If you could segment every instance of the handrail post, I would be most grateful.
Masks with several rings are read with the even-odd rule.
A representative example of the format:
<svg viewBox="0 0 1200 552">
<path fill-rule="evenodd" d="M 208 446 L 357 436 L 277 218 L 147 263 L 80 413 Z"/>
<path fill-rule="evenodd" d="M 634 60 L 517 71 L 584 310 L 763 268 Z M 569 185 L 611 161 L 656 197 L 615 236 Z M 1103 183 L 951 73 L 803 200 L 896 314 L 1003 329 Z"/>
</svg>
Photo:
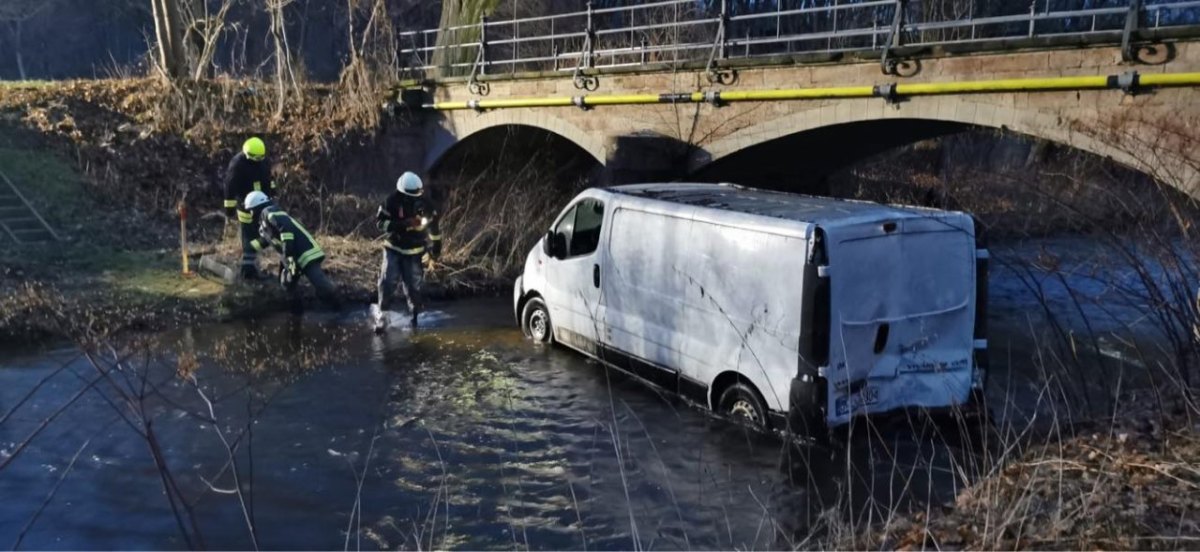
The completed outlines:
<svg viewBox="0 0 1200 552">
<path fill-rule="evenodd" d="M 728 0 L 721 0 L 720 5 L 720 14 L 717 40 L 719 41 L 718 52 L 719 59 L 726 59 L 727 55 L 726 48 L 726 34 L 728 19 Z"/>
<path fill-rule="evenodd" d="M 488 62 L 487 49 L 487 15 L 481 15 L 480 20 L 479 51 L 478 61 L 479 65 L 479 75 L 487 75 L 486 71 Z"/>
<path fill-rule="evenodd" d="M 1135 61 L 1136 57 L 1133 50 L 1132 38 L 1138 27 L 1141 4 L 1141 0 L 1130 0 L 1129 6 L 1126 16 L 1126 20 L 1122 36 L 1121 51 L 1122 59 L 1125 63 Z"/>
<path fill-rule="evenodd" d="M 895 0 L 895 10 L 892 25 L 889 31 L 888 39 L 884 45 L 881 60 L 881 69 L 884 74 L 894 74 L 896 67 L 896 61 L 889 59 L 891 50 L 902 45 L 902 35 L 905 23 L 905 15 L 907 0 Z"/>
<path fill-rule="evenodd" d="M 727 45 L 726 34 L 728 19 L 728 0 L 720 0 L 720 11 L 717 21 L 717 29 L 706 67 L 706 76 L 709 83 L 718 84 L 732 84 L 736 79 L 736 73 L 731 70 L 718 70 L 718 60 L 727 59 Z"/>
<path fill-rule="evenodd" d="M 478 41 L 478 48 L 477 57 L 468 81 L 468 90 L 474 94 L 486 96 L 490 91 L 490 85 L 486 82 L 479 81 L 478 77 L 487 74 L 486 70 L 488 62 L 487 53 L 487 36 L 486 32 L 487 24 L 487 15 L 481 15 L 479 25 L 480 29 Z"/>
<path fill-rule="evenodd" d="M 586 5 L 586 10 L 587 14 L 586 21 L 586 38 L 585 45 L 586 67 L 591 69 L 594 65 L 595 36 L 594 19 L 594 10 L 592 2 L 589 0 Z"/>
<path fill-rule="evenodd" d="M 573 83 L 577 90 L 595 90 L 598 86 L 598 78 L 584 73 L 584 69 L 590 69 L 594 67 L 595 35 L 593 7 L 591 0 L 586 3 L 586 25 L 584 43 L 572 77 Z"/>
<path fill-rule="evenodd" d="M 1032 0 L 1030 4 L 1029 14 L 1028 37 L 1030 38 L 1034 37 L 1035 33 L 1036 11 L 1036 0 Z"/>
<path fill-rule="evenodd" d="M 833 49 L 832 43 L 838 31 L 838 0 L 833 0 L 833 8 L 831 11 L 832 29 L 831 27 L 832 32 L 828 41 L 827 42 L 827 50 L 832 51 Z"/>
</svg>

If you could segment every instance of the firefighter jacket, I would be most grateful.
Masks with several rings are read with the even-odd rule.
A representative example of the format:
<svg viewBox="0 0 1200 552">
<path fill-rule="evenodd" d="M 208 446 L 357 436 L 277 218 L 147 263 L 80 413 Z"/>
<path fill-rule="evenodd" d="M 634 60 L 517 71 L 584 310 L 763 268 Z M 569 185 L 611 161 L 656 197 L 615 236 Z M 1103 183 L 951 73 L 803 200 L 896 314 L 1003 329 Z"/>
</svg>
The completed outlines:
<svg viewBox="0 0 1200 552">
<path fill-rule="evenodd" d="M 253 191 L 261 191 L 269 197 L 274 197 L 276 185 L 272 177 L 270 163 L 265 159 L 256 162 L 246 157 L 244 153 L 238 153 L 230 162 L 225 175 L 224 206 L 228 214 L 233 210 L 237 209 L 239 221 L 245 224 L 253 223 L 253 218 L 251 214 L 243 209 L 242 203 L 247 195 Z"/>
<path fill-rule="evenodd" d="M 433 202 L 422 196 L 410 196 L 397 191 L 392 193 L 379 208 L 377 214 L 377 226 L 388 235 L 383 247 L 408 255 L 419 255 L 426 252 L 427 247 L 432 248 L 431 252 L 435 257 L 440 255 L 441 237 L 439 226 L 439 214 Z"/>
<path fill-rule="evenodd" d="M 324 258 L 323 250 L 312 236 L 303 226 L 284 211 L 273 205 L 267 205 L 260 214 L 259 229 L 259 236 L 251 241 L 251 245 L 257 252 L 270 245 L 279 251 L 286 261 L 294 260 L 299 270 L 303 270 L 309 264 Z"/>
</svg>

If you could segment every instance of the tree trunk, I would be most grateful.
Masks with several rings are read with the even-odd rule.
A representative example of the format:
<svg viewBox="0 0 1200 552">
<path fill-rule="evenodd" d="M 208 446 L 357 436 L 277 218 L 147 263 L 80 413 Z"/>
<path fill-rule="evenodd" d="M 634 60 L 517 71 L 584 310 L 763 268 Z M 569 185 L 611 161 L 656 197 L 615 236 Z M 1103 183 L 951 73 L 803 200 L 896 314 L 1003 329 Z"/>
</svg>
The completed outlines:
<svg viewBox="0 0 1200 552">
<path fill-rule="evenodd" d="M 499 0 L 443 0 L 439 31 L 436 43 L 438 47 L 433 53 L 433 63 L 445 75 L 456 74 L 457 70 L 451 65 L 475 61 L 478 51 L 473 48 L 448 48 L 454 45 L 474 42 L 480 38 L 479 24 L 482 17 L 493 13 L 499 4 Z M 447 30 L 449 27 L 476 25 L 465 29 Z"/>
<path fill-rule="evenodd" d="M 184 78 L 189 75 L 184 39 L 184 28 L 181 11 L 178 5 L 178 0 L 151 0 L 153 14 L 161 68 L 166 76 L 172 79 Z"/>
<path fill-rule="evenodd" d="M 290 83 L 292 88 L 297 86 L 296 79 L 292 71 L 292 62 L 286 34 L 286 21 L 284 15 L 284 8 L 293 0 L 267 0 L 267 6 L 271 21 L 271 31 L 275 52 L 275 71 L 278 99 L 276 117 L 282 116 Z"/>
</svg>

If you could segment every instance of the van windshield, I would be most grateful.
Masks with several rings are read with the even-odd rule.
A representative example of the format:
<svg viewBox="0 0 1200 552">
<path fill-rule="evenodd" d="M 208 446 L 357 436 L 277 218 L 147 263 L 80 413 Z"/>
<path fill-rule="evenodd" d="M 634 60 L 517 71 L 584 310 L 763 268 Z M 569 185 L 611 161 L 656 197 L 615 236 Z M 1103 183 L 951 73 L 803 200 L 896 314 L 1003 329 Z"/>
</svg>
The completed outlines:
<svg viewBox="0 0 1200 552">
<path fill-rule="evenodd" d="M 952 309 L 966 304 L 973 285 L 974 249 L 973 238 L 966 232 L 950 230 L 933 232 L 903 233 L 844 241 L 839 244 L 835 269 L 837 279 L 845 286 L 843 296 L 849 300 L 840 305 L 841 319 L 847 322 L 862 322 L 874 320 L 895 319 Z"/>
</svg>

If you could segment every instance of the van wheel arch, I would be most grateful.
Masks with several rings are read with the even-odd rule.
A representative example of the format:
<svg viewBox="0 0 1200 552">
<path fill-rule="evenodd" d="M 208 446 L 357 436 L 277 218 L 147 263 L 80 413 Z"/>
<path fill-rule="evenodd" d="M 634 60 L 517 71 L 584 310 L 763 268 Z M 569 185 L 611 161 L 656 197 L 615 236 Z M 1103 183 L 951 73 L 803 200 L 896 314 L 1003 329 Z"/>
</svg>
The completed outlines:
<svg viewBox="0 0 1200 552">
<path fill-rule="evenodd" d="M 761 392 L 749 379 L 737 372 L 728 371 L 720 374 L 714 379 L 709 395 L 709 406 L 712 411 L 721 414 L 726 414 L 721 408 L 726 393 L 735 387 L 743 388 L 753 395 L 753 402 L 757 403 L 756 407 L 761 409 L 762 422 L 761 427 L 770 428 L 770 410 Z"/>
<path fill-rule="evenodd" d="M 523 335 L 539 343 L 552 344 L 554 340 L 551 320 L 548 307 L 540 295 L 531 294 L 521 301 L 520 316 L 520 323 Z M 542 335 L 538 335 L 534 320 L 540 314 Z"/>
<path fill-rule="evenodd" d="M 532 299 L 536 298 L 545 301 L 539 292 L 531 290 L 524 293 L 519 300 L 516 311 L 519 321 L 523 323 L 524 310 L 527 303 Z"/>
</svg>

